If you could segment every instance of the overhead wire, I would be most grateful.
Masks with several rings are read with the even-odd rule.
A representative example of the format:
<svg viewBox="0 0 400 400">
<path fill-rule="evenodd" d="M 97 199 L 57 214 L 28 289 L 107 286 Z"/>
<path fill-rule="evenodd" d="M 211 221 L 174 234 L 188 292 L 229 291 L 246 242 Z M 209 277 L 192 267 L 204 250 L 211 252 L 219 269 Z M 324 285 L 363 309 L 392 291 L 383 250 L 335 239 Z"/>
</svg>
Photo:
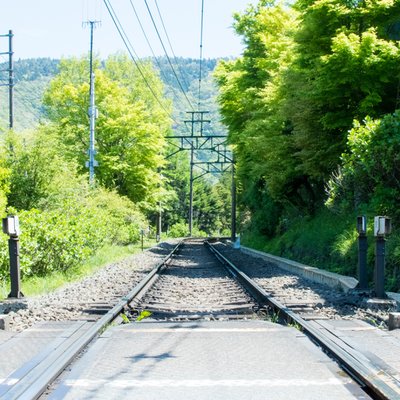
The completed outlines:
<svg viewBox="0 0 400 400">
<path fill-rule="evenodd" d="M 192 110 L 194 110 L 194 108 L 184 89 L 180 80 L 177 74 L 166 49 L 153 16 L 148 4 L 147 0 L 144 0 L 147 10 L 151 19 L 156 32 L 163 49 L 169 64 L 177 81 L 179 87 L 184 96 Z"/>
<path fill-rule="evenodd" d="M 157 102 L 164 111 L 174 122 L 178 124 L 171 114 L 171 112 L 167 110 L 158 97 L 151 85 L 148 81 L 143 71 L 138 62 L 135 58 L 139 59 L 139 58 L 130 41 L 124 29 L 109 0 L 103 0 L 103 1 L 112 20 L 125 46 L 130 56 L 143 80 L 153 96 Z"/>
<path fill-rule="evenodd" d="M 167 77 L 163 67 L 159 59 L 156 55 L 144 28 L 137 11 L 134 5 L 132 0 L 130 0 L 130 3 L 133 11 L 141 29 L 143 35 L 146 41 L 155 61 L 159 69 L 160 73 L 163 77 L 165 82 L 167 83 L 168 81 L 168 77 Z M 175 100 L 180 101 L 180 99 L 173 85 L 169 85 L 170 88 L 175 99 Z M 174 119 L 173 119 L 176 124 L 180 124 Z M 184 125 L 186 129 L 187 130 L 188 130 L 188 126 Z"/>
<path fill-rule="evenodd" d="M 130 3 L 132 8 L 140 27 L 144 37 L 147 43 L 155 61 L 159 69 L 160 73 L 163 77 L 166 83 L 168 79 L 166 75 L 159 59 L 155 54 L 148 37 L 145 31 L 135 7 L 132 0 L 130 0 Z M 176 100 L 177 98 L 178 100 L 178 96 L 173 86 L 171 86 L 171 89 Z"/>
<path fill-rule="evenodd" d="M 167 31 L 162 14 L 158 5 L 158 4 L 157 0 L 154 0 L 160 20 L 166 37 L 172 54 L 174 58 L 175 63 L 177 66 L 181 77 L 186 86 L 186 90 L 188 91 L 190 86 L 187 80 L 186 79 L 185 74 L 182 70 L 181 66 L 178 61 L 174 51 Z"/>
</svg>

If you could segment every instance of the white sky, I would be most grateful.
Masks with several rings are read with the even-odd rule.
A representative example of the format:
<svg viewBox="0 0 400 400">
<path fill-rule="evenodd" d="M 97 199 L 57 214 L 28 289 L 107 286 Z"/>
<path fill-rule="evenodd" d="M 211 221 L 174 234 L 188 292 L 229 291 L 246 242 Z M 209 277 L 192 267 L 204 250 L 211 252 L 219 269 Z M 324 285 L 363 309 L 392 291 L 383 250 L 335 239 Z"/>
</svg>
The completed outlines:
<svg viewBox="0 0 400 400">
<path fill-rule="evenodd" d="M 55 58 L 85 55 L 89 48 L 89 28 L 82 28 L 82 22 L 88 20 L 102 20 L 101 26 L 95 30 L 94 49 L 103 58 L 125 48 L 102 0 L 0 0 L 1 7 L 0 22 L 0 34 L 5 34 L 12 28 L 14 35 L 14 45 L 15 59 L 37 57 L 46 57 Z M 258 0 L 205 0 L 204 21 L 203 58 L 238 56 L 242 50 L 240 38 L 235 35 L 232 28 L 232 14 L 237 11 L 243 11 L 249 3 L 256 4 Z M 201 0 L 156 0 L 161 12 L 176 56 L 199 58 Z M 140 57 L 151 55 L 132 8 L 131 1 L 136 9 L 156 55 L 164 54 L 153 27 L 145 6 L 144 0 L 110 0 L 135 50 Z M 169 49 L 167 40 L 165 39 L 154 0 L 147 0 L 163 38 L 165 45 Z M 0 52 L 7 51 L 8 42 L 6 38 L 0 38 Z"/>
</svg>

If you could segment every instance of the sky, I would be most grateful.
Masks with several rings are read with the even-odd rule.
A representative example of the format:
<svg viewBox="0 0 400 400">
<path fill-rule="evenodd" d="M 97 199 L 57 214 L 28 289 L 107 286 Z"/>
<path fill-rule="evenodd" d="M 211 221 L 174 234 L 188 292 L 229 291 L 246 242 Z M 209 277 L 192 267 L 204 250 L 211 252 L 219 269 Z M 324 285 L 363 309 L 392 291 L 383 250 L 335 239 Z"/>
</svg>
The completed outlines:
<svg viewBox="0 0 400 400">
<path fill-rule="evenodd" d="M 91 20 L 101 21 L 94 31 L 94 50 L 102 59 L 119 51 L 126 51 L 123 43 L 102 0 L 2 0 L 0 19 L 0 35 L 7 34 L 10 29 L 14 32 L 13 46 L 15 60 L 38 57 L 56 58 L 86 55 L 89 49 L 90 37 L 90 29 L 82 23 Z M 159 7 L 175 56 L 198 58 L 200 53 L 201 0 L 146 0 L 169 55 L 172 55 L 155 5 Z M 243 48 L 241 41 L 232 28 L 232 13 L 245 10 L 248 4 L 256 4 L 258 0 L 204 0 L 203 58 L 208 58 L 236 56 L 240 55 Z M 157 56 L 165 55 L 152 23 L 144 0 L 109 0 L 127 35 L 136 54 L 140 57 L 152 56 L 152 53 L 146 41 L 134 12 L 135 8 L 153 50 Z M 8 39 L 0 36 L 0 53 L 8 50 Z"/>
</svg>

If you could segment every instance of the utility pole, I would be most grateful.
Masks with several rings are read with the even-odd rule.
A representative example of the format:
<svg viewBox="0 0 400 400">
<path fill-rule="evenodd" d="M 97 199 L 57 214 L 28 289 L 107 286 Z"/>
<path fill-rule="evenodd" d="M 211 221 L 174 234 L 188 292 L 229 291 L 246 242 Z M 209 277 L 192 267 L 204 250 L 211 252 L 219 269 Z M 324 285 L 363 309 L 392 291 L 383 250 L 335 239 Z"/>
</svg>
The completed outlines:
<svg viewBox="0 0 400 400">
<path fill-rule="evenodd" d="M 14 124 L 13 96 L 14 80 L 13 55 L 13 31 L 9 29 L 9 33 L 4 35 L 0 35 L 0 37 L 8 37 L 8 44 L 9 50 L 6 52 L 0 53 L 0 55 L 8 55 L 9 61 L 8 69 L 2 72 L 8 71 L 8 84 L 4 84 L 0 85 L 1 86 L 8 86 L 9 90 L 9 128 L 13 130 Z"/>
<path fill-rule="evenodd" d="M 158 203 L 158 210 L 156 220 L 156 240 L 157 244 L 161 239 L 162 229 L 162 205 L 161 198 Z M 163 177 L 161 173 L 161 168 L 158 168 L 158 172 L 160 177 L 161 182 Z M 161 190 L 161 183 L 160 181 L 159 187 Z"/>
<path fill-rule="evenodd" d="M 162 204 L 160 200 L 158 206 L 159 207 L 157 216 L 156 231 L 156 239 L 157 243 L 161 240 L 162 226 Z"/>
<path fill-rule="evenodd" d="M 193 185 L 194 181 L 193 179 L 194 157 L 194 149 L 193 140 L 192 138 L 191 142 L 190 157 L 190 178 L 189 207 L 189 234 L 190 238 L 192 236 L 193 222 Z M 194 113 L 192 114 L 191 127 L 191 137 L 193 138 L 194 135 Z"/>
<path fill-rule="evenodd" d="M 232 164 L 232 178 L 231 195 L 232 199 L 231 200 L 231 239 L 233 243 L 236 241 L 236 188 L 235 167 L 235 160 L 233 155 Z"/>
<path fill-rule="evenodd" d="M 193 188 L 194 176 L 193 172 L 194 164 L 194 134 L 195 124 L 198 123 L 200 124 L 199 132 L 199 136 L 202 137 L 203 135 L 203 131 L 204 123 L 210 123 L 210 120 L 204 120 L 204 115 L 210 112 L 208 111 L 189 111 L 186 113 L 191 115 L 191 119 L 183 122 L 191 124 L 191 130 L 190 153 L 191 151 L 190 160 L 190 190 L 189 194 L 190 198 L 189 203 L 189 236 L 192 236 L 193 226 Z"/>
<path fill-rule="evenodd" d="M 13 34 L 12 30 L 9 30 L 9 126 L 12 130 L 14 125 L 14 121 L 13 98 L 14 78 L 13 73 L 14 75 L 13 66 Z"/>
<path fill-rule="evenodd" d="M 90 185 L 94 185 L 95 173 L 94 168 L 98 166 L 98 163 L 95 159 L 96 152 L 95 147 L 95 121 L 97 117 L 98 113 L 95 104 L 95 75 L 93 71 L 93 32 L 96 25 L 100 23 L 100 21 L 87 21 L 84 25 L 90 25 L 90 104 L 88 112 L 90 120 L 90 135 L 88 155 L 89 155 L 89 161 L 85 163 L 89 170 L 89 181 Z"/>
<path fill-rule="evenodd" d="M 190 132 L 186 135 L 176 135 L 166 136 L 166 138 L 172 146 L 178 149 L 167 156 L 169 158 L 181 151 L 186 151 L 190 150 L 190 195 L 189 218 L 189 234 L 192 235 L 193 221 L 193 197 L 194 193 L 193 186 L 194 181 L 209 173 L 225 173 L 230 168 L 232 168 L 233 158 L 227 153 L 226 144 L 227 136 L 213 133 L 205 135 L 203 133 L 204 123 L 210 123 L 210 121 L 204 119 L 204 115 L 209 111 L 190 111 L 191 119 L 183 121 L 191 124 Z M 195 161 L 195 151 L 202 152 L 208 152 L 211 154 L 217 155 L 218 159 L 213 161 Z M 201 170 L 201 174 L 194 176 L 193 172 L 194 166 Z M 200 124 L 199 132 L 195 132 L 195 124 Z M 234 210 L 233 217 L 236 222 L 235 212 L 237 205 L 233 205 Z M 232 228 L 236 235 L 236 224 Z M 235 185 L 231 192 L 236 193 Z M 232 194 L 232 202 L 234 200 Z M 234 197 L 236 199 L 236 194 Z"/>
</svg>

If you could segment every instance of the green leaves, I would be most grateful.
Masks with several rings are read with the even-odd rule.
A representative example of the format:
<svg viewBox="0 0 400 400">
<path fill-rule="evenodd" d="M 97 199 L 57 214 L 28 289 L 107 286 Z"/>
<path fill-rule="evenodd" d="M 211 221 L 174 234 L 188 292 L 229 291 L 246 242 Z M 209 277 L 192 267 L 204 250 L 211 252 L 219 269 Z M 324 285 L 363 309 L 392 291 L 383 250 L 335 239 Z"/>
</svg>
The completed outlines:
<svg viewBox="0 0 400 400">
<path fill-rule="evenodd" d="M 264 233 L 273 234 L 262 221 L 276 215 L 271 204 L 279 207 L 278 215 L 292 212 L 313 213 L 324 199 L 324 187 L 342 162 L 340 157 L 350 144 L 345 142 L 354 119 L 362 120 L 368 116 L 377 118 L 394 111 L 398 97 L 400 54 L 397 44 L 388 38 L 400 19 L 400 3 L 390 0 L 384 1 L 349 2 L 342 0 L 299 0 L 291 7 L 284 7 L 278 3 L 259 2 L 258 6 L 249 8 L 241 15 L 235 15 L 235 29 L 242 37 L 246 47 L 240 59 L 220 63 L 215 77 L 220 88 L 219 102 L 224 123 L 228 126 L 230 142 L 235 145 L 243 208 L 251 213 L 253 220 Z M 347 182 L 349 178 L 339 171 L 339 176 Z M 386 191 L 388 198 L 393 195 Z"/>
<path fill-rule="evenodd" d="M 149 311 L 145 310 L 143 310 L 136 319 L 136 322 L 139 322 L 146 318 L 150 317 L 153 314 Z"/>
<path fill-rule="evenodd" d="M 21 269 L 23 276 L 45 275 L 53 271 L 66 271 L 80 264 L 105 244 L 127 244 L 139 241 L 139 228 L 146 225 L 144 217 L 131 202 L 115 193 L 100 188 L 94 189 L 89 188 L 86 182 L 76 185 L 73 189 L 65 187 L 41 202 L 42 209 L 18 210 L 9 208 L 9 212 L 14 213 L 19 216 L 21 227 Z M 8 255 L 0 253 L 0 275 L 6 276 L 8 272 Z M 6 249 L 6 236 L 0 235 Z"/>
<path fill-rule="evenodd" d="M 99 111 L 99 117 L 96 122 L 96 146 L 99 165 L 96 169 L 96 177 L 99 183 L 110 189 L 114 189 L 146 208 L 154 207 L 161 182 L 156 170 L 163 165 L 162 155 L 166 145 L 164 137 L 169 129 L 169 118 L 142 81 L 132 62 L 123 56 L 112 56 L 106 61 L 104 69 L 96 69 L 95 76 L 96 105 Z M 81 172 L 86 172 L 87 151 L 89 143 L 89 124 L 87 112 L 89 103 L 87 60 L 64 60 L 60 67 L 60 73 L 53 81 L 44 101 L 47 108 L 47 113 L 67 151 L 68 158 L 77 162 Z M 163 88 L 159 79 L 149 64 L 141 66 L 155 93 L 159 95 L 159 100 L 165 109 L 169 110 L 169 102 L 162 100 Z"/>
<path fill-rule="evenodd" d="M 400 116 L 398 112 L 386 115 L 382 120 L 377 120 L 367 117 L 363 123 L 355 121 L 353 129 L 348 133 L 348 150 L 342 156 L 343 166 L 341 172 L 342 178 L 333 185 L 329 201 L 337 203 L 353 196 L 353 201 L 357 206 L 363 203 L 368 203 L 372 206 L 376 213 L 389 214 L 396 219 L 400 218 L 397 205 L 400 189 Z"/>
<path fill-rule="evenodd" d="M 106 244 L 127 244 L 139 241 L 139 228 L 146 225 L 144 217 L 136 206 L 127 198 L 99 186 L 95 188 L 89 187 L 87 176 L 78 174 L 77 162 L 64 156 L 65 145 L 60 142 L 57 130 L 53 125 L 47 125 L 22 138 L 10 133 L 6 144 L 12 143 L 13 151 L 0 157 L 0 166 L 4 166 L 4 175 L 0 167 L 0 188 L 8 195 L 8 212 L 19 216 L 21 225 L 21 268 L 23 276 L 44 275 L 53 271 L 66 271 L 80 264 L 98 249 Z M 0 251 L 0 276 L 8 276 L 8 253 Z M 2 246 L 7 249 L 6 236 L 0 235 Z"/>
</svg>

